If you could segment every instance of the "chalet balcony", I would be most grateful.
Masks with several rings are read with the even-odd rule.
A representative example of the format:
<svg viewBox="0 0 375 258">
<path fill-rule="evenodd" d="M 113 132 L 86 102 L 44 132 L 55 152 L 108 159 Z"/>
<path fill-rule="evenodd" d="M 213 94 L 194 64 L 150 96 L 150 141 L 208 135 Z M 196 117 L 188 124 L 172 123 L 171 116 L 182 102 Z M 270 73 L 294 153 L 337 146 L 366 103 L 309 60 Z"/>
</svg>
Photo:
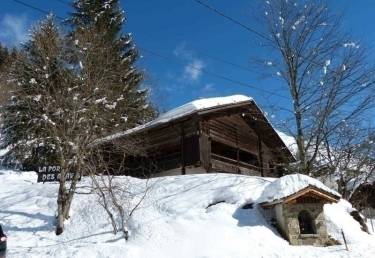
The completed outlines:
<svg viewBox="0 0 375 258">
<path fill-rule="evenodd" d="M 235 173 L 249 175 L 254 175 L 259 176 L 261 175 L 260 168 L 257 166 L 238 160 L 233 159 L 217 154 L 211 153 L 211 163 L 213 171 L 217 171 L 231 173 Z"/>
</svg>

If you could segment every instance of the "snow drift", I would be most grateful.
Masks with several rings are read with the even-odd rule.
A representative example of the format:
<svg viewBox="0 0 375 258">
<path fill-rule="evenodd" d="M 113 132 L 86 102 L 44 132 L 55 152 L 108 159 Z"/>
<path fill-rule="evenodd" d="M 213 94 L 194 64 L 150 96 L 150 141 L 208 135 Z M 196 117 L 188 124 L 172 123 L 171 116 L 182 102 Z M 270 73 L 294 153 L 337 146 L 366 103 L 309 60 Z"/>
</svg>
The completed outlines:
<svg viewBox="0 0 375 258">
<path fill-rule="evenodd" d="M 104 210 L 96 203 L 96 195 L 88 193 L 89 179 L 83 178 L 79 185 L 79 193 L 75 196 L 72 206 L 72 217 L 66 224 L 66 230 L 60 237 L 55 236 L 53 227 L 56 205 L 57 184 L 36 184 L 36 173 L 18 173 L 10 171 L 0 171 L 0 221 L 9 237 L 7 258 L 19 257 L 96 257 L 165 258 L 198 258 L 286 257 L 372 257 L 375 252 L 375 237 L 361 231 L 360 226 L 349 214 L 352 208 L 348 202 L 341 201 L 337 204 L 325 205 L 328 232 L 341 242 L 341 229 L 345 231 L 349 246 L 349 253 L 342 245 L 328 247 L 292 246 L 284 240 L 262 215 L 261 210 L 256 204 L 264 197 L 264 191 L 276 184 L 276 179 L 226 174 L 208 174 L 177 176 L 151 179 L 147 184 L 152 187 L 140 209 L 136 211 L 130 223 L 131 234 L 128 243 L 119 235 L 113 235 Z M 132 178 L 120 177 L 116 180 L 130 180 L 133 184 L 136 192 L 146 186 L 146 180 Z M 253 209 L 242 209 L 243 204 L 254 203 Z M 304 185 L 298 179 L 291 184 Z M 279 189 L 285 194 L 283 185 Z"/>
</svg>

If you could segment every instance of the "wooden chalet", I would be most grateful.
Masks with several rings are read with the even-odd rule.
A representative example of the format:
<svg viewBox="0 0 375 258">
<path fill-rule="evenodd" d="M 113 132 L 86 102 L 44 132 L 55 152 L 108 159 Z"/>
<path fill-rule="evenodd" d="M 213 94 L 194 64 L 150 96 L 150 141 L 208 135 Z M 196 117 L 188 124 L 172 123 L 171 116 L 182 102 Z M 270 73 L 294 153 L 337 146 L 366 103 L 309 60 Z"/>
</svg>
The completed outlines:
<svg viewBox="0 0 375 258">
<path fill-rule="evenodd" d="M 135 137 L 141 140 L 146 153 L 146 157 L 133 157 L 128 162 L 128 170 L 123 172 L 129 175 L 142 177 L 151 173 L 157 176 L 195 173 L 216 172 L 238 173 L 239 174 L 276 177 L 282 174 L 282 165 L 293 160 L 293 156 L 289 150 L 252 98 L 240 95 L 226 97 L 203 99 L 193 101 L 163 114 L 153 121 L 121 133 L 114 134 L 99 140 L 98 144 L 107 144 L 111 142 L 118 142 L 129 137 Z"/>
</svg>

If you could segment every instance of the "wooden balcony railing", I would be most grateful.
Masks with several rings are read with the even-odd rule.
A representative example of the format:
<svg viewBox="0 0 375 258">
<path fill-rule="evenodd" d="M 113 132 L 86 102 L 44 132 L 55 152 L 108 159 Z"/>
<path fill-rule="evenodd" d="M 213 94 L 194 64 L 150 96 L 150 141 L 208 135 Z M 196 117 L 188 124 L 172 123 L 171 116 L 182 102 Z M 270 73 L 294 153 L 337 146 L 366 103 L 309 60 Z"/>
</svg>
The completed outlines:
<svg viewBox="0 0 375 258">
<path fill-rule="evenodd" d="M 259 172 L 260 170 L 260 168 L 259 167 L 242 161 L 238 161 L 224 156 L 213 153 L 211 153 L 211 163 L 214 163 L 215 161 L 215 160 L 226 163 L 232 167 L 234 168 L 232 169 L 230 169 L 230 168 L 226 166 L 223 170 L 227 169 L 234 170 L 237 168 L 244 168 L 250 170 Z M 232 171 L 227 171 L 230 172 L 234 172 Z"/>
</svg>

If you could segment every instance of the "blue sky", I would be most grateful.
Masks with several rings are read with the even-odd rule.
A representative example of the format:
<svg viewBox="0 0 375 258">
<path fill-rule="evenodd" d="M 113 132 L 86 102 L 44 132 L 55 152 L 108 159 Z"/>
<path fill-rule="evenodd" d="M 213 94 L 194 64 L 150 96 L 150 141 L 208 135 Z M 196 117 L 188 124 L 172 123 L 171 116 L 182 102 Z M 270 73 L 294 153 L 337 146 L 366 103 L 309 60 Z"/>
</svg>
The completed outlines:
<svg viewBox="0 0 375 258">
<path fill-rule="evenodd" d="M 148 84 L 153 86 L 153 100 L 160 106 L 162 110 L 166 110 L 196 98 L 234 94 L 244 94 L 252 96 L 266 111 L 270 104 L 284 102 L 287 106 L 287 101 L 279 97 L 244 86 L 202 73 L 193 67 L 201 68 L 209 72 L 230 78 L 281 95 L 288 94 L 279 88 L 281 82 L 276 79 L 264 78 L 251 68 L 251 58 L 264 50 L 259 47 L 259 39 L 243 29 L 212 13 L 191 0 L 122 0 L 122 6 L 125 10 L 128 20 L 124 31 L 132 33 L 143 57 L 139 64 L 146 71 Z M 332 10 L 343 14 L 344 27 L 353 34 L 356 39 L 361 39 L 371 49 L 375 40 L 375 30 L 371 27 L 374 21 L 375 1 L 369 0 L 354 1 L 350 0 L 332 0 L 328 2 Z M 0 14 L 0 41 L 12 45 L 27 38 L 28 28 L 34 23 L 45 16 L 41 13 L 21 5 L 11 0 L 2 0 Z M 252 17 L 254 11 L 250 0 L 239 0 L 233 1 L 223 0 L 207 1 L 227 14 L 258 30 Z M 69 0 L 21 0 L 34 6 L 53 12 L 59 16 L 66 17 L 70 8 L 61 2 L 69 2 Z M 148 53 L 144 49 L 150 50 L 167 57 L 167 59 L 161 58 Z M 236 66 L 218 61 L 218 58 L 236 64 Z"/>
</svg>

